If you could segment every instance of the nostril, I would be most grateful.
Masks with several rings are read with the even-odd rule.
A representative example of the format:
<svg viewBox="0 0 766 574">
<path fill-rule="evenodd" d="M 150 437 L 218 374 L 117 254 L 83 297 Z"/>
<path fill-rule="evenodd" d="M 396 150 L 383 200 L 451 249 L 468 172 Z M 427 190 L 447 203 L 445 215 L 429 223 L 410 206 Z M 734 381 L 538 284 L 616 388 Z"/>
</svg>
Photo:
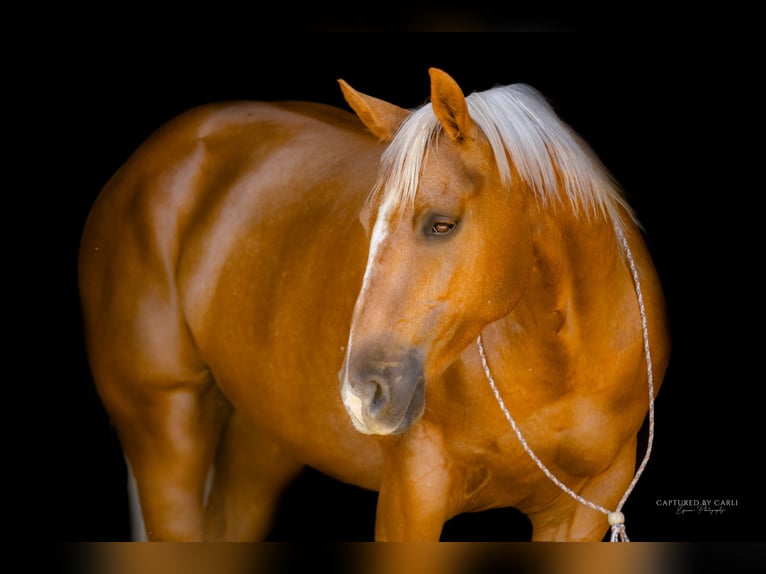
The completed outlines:
<svg viewBox="0 0 766 574">
<path fill-rule="evenodd" d="M 370 413 L 376 413 L 383 409 L 388 401 L 387 393 L 385 391 L 384 386 L 377 381 L 373 380 L 368 382 L 373 389 L 372 396 L 370 400 Z"/>
</svg>

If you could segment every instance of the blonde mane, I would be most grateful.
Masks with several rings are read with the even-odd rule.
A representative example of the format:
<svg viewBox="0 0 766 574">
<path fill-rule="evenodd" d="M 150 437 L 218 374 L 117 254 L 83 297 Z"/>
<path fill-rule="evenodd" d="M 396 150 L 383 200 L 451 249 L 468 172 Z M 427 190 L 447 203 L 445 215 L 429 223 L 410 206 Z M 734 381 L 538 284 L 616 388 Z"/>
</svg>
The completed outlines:
<svg viewBox="0 0 766 574">
<path fill-rule="evenodd" d="M 575 213 L 605 217 L 621 228 L 620 207 L 635 221 L 635 215 L 623 197 L 622 191 L 590 147 L 566 124 L 558 117 L 552 107 L 537 90 L 526 84 L 514 84 L 473 93 L 466 97 L 469 114 L 485 134 L 492 148 L 503 184 L 509 188 L 512 183 L 511 161 L 522 180 L 529 185 L 542 205 L 555 205 L 558 199 L 568 199 Z M 413 201 L 417 190 L 423 159 L 437 139 L 442 127 L 432 110 L 431 104 L 427 103 L 414 111 L 400 127 L 382 157 L 380 176 L 371 194 L 384 193 L 384 200 L 399 203 Z"/>
</svg>

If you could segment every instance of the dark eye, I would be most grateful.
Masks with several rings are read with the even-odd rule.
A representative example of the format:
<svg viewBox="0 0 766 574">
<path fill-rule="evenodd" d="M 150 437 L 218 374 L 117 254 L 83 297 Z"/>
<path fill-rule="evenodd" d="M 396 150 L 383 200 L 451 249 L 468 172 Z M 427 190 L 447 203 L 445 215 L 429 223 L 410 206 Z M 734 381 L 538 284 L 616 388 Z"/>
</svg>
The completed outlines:
<svg viewBox="0 0 766 574">
<path fill-rule="evenodd" d="M 440 219 L 433 222 L 430 231 L 431 235 L 445 235 L 450 234 L 454 230 L 456 226 L 456 222 L 453 220 L 444 220 Z"/>
</svg>

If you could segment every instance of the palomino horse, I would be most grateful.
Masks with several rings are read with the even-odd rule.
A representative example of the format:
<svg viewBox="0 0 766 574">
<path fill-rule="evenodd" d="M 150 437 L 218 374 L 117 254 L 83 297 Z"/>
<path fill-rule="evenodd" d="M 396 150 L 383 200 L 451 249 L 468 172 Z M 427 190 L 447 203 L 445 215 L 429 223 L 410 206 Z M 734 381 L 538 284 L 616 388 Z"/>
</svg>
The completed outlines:
<svg viewBox="0 0 766 574">
<path fill-rule="evenodd" d="M 601 163 L 533 88 L 518 84 L 465 95 L 445 72 L 431 68 L 431 102 L 413 111 L 358 92 L 340 79 L 343 94 L 356 115 L 321 104 L 236 102 L 198 107 L 169 122 L 146 141 L 108 183 L 94 204 L 82 236 L 79 276 L 87 349 L 95 384 L 117 432 L 138 491 L 146 533 L 151 540 L 255 540 L 267 537 L 281 491 L 307 465 L 340 481 L 377 491 L 376 540 L 439 540 L 444 522 L 461 513 L 514 506 L 530 518 L 534 540 L 602 540 L 611 524 L 625 534 L 620 509 L 637 478 L 637 436 L 651 408 L 669 359 L 669 340 L 661 287 L 635 216 Z"/>
</svg>

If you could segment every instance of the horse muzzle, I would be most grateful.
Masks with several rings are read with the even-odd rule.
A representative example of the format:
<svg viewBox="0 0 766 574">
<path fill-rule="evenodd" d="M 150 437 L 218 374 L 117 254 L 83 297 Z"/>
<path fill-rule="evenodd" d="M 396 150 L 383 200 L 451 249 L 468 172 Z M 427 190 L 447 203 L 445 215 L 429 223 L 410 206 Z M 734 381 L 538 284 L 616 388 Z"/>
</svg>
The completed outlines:
<svg viewBox="0 0 766 574">
<path fill-rule="evenodd" d="M 340 374 L 342 400 L 356 429 L 365 434 L 391 435 L 403 433 L 420 418 L 424 410 L 425 402 L 425 378 L 423 374 L 423 360 L 421 354 L 415 350 L 393 352 L 381 346 L 372 346 L 355 351 L 348 356 Z"/>
</svg>

